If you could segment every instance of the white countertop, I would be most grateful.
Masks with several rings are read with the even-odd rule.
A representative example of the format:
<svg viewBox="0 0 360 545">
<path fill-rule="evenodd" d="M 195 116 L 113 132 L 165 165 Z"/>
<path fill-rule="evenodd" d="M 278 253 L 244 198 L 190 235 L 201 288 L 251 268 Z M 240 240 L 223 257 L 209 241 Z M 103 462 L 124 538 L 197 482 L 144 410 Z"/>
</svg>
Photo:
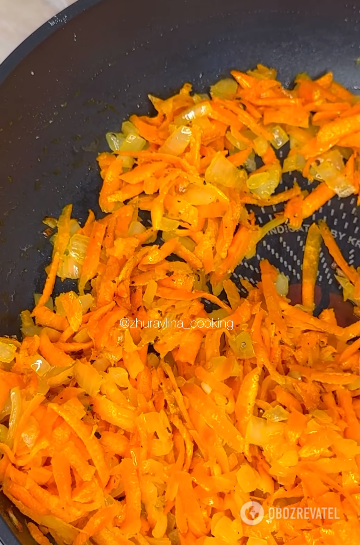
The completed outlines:
<svg viewBox="0 0 360 545">
<path fill-rule="evenodd" d="M 23 41 L 34 31 L 49 19 L 77 0 L 0 0 L 0 63 Z"/>
</svg>

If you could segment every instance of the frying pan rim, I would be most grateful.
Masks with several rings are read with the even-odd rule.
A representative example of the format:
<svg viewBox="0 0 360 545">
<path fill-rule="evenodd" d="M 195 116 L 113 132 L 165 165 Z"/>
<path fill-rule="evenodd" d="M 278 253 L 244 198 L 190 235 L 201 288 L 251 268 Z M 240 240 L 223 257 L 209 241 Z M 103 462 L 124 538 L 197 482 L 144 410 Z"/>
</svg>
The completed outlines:
<svg viewBox="0 0 360 545">
<path fill-rule="evenodd" d="M 47 21 L 38 28 L 15 49 L 0 65 L 0 86 L 4 83 L 7 78 L 15 71 L 22 61 L 26 60 L 28 56 L 32 54 L 35 49 L 53 35 L 54 32 L 64 27 L 66 23 L 72 20 L 79 15 L 103 1 L 104 0 L 80 0 L 64 9 L 58 14 Z M 20 545 L 16 537 L 0 515 L 0 545 Z M 300 4 L 297 11 L 304 11 Z M 360 4 L 360 0 L 353 0 L 355 5 L 355 3 Z"/>
<path fill-rule="evenodd" d="M 101 2 L 103 0 L 77 0 L 77 1 L 49 19 L 34 31 L 11 52 L 0 65 L 0 86 L 4 83 L 8 76 L 15 70 L 17 66 L 31 54 L 33 50 L 55 32 L 61 28 L 69 21 L 81 13 L 84 12 L 93 6 Z"/>
</svg>

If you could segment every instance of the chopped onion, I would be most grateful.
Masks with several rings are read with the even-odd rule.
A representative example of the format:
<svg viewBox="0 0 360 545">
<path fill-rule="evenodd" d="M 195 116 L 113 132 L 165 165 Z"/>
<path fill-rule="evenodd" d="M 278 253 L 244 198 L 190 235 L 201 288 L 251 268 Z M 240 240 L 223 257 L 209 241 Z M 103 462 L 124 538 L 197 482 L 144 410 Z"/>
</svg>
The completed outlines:
<svg viewBox="0 0 360 545">
<path fill-rule="evenodd" d="M 348 180 L 344 175 L 340 174 L 332 178 L 323 179 L 329 188 L 336 192 L 337 195 L 341 198 L 345 198 L 355 193 L 355 187 Z"/>
<path fill-rule="evenodd" d="M 6 443 L 7 438 L 8 434 L 8 429 L 5 425 L 1 424 L 0 425 L 0 443 Z"/>
<path fill-rule="evenodd" d="M 191 139 L 192 133 L 190 128 L 184 125 L 182 125 L 174 130 L 174 131 L 160 148 L 158 152 L 177 156 L 181 155 L 187 147 Z"/>
<path fill-rule="evenodd" d="M 287 296 L 289 289 L 289 280 L 287 276 L 282 273 L 279 273 L 278 275 L 275 283 L 276 289 L 279 295 L 283 296 Z"/>
<path fill-rule="evenodd" d="M 257 155 L 262 156 L 265 154 L 268 148 L 269 144 L 267 140 L 263 137 L 259 136 L 253 141 L 254 147 L 254 149 Z"/>
<path fill-rule="evenodd" d="M 80 278 L 81 271 L 81 267 L 86 255 L 87 248 L 89 240 L 89 237 L 82 235 L 76 233 L 71 237 L 68 248 L 68 253 L 64 257 L 61 263 L 59 268 L 58 275 L 63 278 L 76 279 Z"/>
<path fill-rule="evenodd" d="M 32 319 L 31 314 L 29 310 L 25 310 L 20 313 L 21 320 L 21 325 L 22 327 L 33 326 L 34 324 L 33 317 Z"/>
<path fill-rule="evenodd" d="M 275 407 L 264 412 L 263 417 L 264 418 L 271 421 L 276 422 L 287 421 L 289 417 L 289 412 L 284 409 L 281 405 L 279 405 Z"/>
<path fill-rule="evenodd" d="M 248 157 L 244 164 L 245 169 L 249 172 L 253 172 L 256 170 L 255 153 L 252 151 Z"/>
<path fill-rule="evenodd" d="M 54 308 L 53 299 L 50 297 L 47 302 L 43 305 L 51 310 L 55 309 Z M 42 294 L 34 293 L 34 302 L 35 306 L 37 306 L 39 299 L 40 301 L 41 295 Z"/>
<path fill-rule="evenodd" d="M 207 383 L 203 382 L 201 382 L 201 386 L 204 392 L 209 395 L 212 391 L 212 389 Z"/>
<path fill-rule="evenodd" d="M 81 265 L 77 262 L 75 258 L 69 255 L 63 259 L 63 260 L 59 267 L 58 274 L 61 278 L 76 279 L 80 278 L 81 270 Z"/>
<path fill-rule="evenodd" d="M 302 375 L 298 371 L 292 370 L 288 373 L 288 377 L 289 376 L 297 380 L 301 380 L 302 379 Z"/>
<path fill-rule="evenodd" d="M 43 219 L 43 223 L 52 229 L 55 229 L 57 226 L 58 221 L 56 218 L 50 217 L 46 217 Z"/>
<path fill-rule="evenodd" d="M 255 354 L 250 334 L 246 332 L 242 332 L 237 335 L 229 338 L 229 343 L 236 356 L 237 356 L 243 359 L 253 358 Z"/>
<path fill-rule="evenodd" d="M 210 92 L 212 97 L 217 97 L 230 100 L 235 97 L 238 89 L 238 84 L 234 79 L 230 78 L 226 78 L 219 81 L 214 85 L 210 87 Z"/>
<path fill-rule="evenodd" d="M 122 123 L 122 128 L 121 126 L 122 132 L 125 136 L 125 137 L 131 134 L 139 135 L 138 129 L 137 129 L 133 123 L 127 120 Z"/>
<path fill-rule="evenodd" d="M 116 151 L 119 150 L 121 146 L 125 139 L 125 135 L 121 133 L 108 132 L 107 134 L 106 132 L 106 139 L 109 147 L 112 151 Z"/>
<path fill-rule="evenodd" d="M 193 240 L 188 237 L 179 237 L 179 243 L 181 244 L 188 249 L 193 252 L 196 246 L 195 242 Z M 162 237 L 163 241 L 165 242 L 177 236 L 175 231 L 166 231 L 168 232 L 163 232 Z M 185 272 L 190 272 L 191 275 L 191 271 L 186 270 Z M 182 262 L 181 265 L 185 265 Z"/>
<path fill-rule="evenodd" d="M 0 422 L 8 418 L 11 412 L 11 402 L 10 393 L 6 401 L 5 402 L 3 409 L 0 412 Z"/>
<path fill-rule="evenodd" d="M 311 164 L 315 170 L 324 163 L 326 163 L 334 168 L 339 172 L 342 172 L 344 169 L 344 163 L 342 155 L 338 149 L 333 149 L 323 154 L 317 158 L 315 163 Z"/>
<path fill-rule="evenodd" d="M 26 326 L 21 328 L 21 331 L 24 338 L 27 337 L 31 337 L 35 335 L 40 335 L 42 328 L 39 326 L 33 325 L 31 326 Z"/>
<path fill-rule="evenodd" d="M 247 181 L 247 185 L 250 190 L 261 198 L 264 199 L 269 198 L 273 193 L 279 184 L 281 177 L 281 167 L 277 165 L 271 165 L 267 171 L 250 175 Z"/>
<path fill-rule="evenodd" d="M 225 516 L 223 512 L 217 512 L 216 514 L 215 512 L 211 518 L 211 531 L 212 535 L 216 535 L 214 534 L 216 526 L 220 520 L 222 518 Z"/>
<path fill-rule="evenodd" d="M 217 540 L 221 540 L 220 543 L 226 543 L 230 545 L 235 545 L 242 536 L 243 534 L 241 524 L 237 524 L 236 520 L 233 521 L 228 517 L 221 513 L 222 516 L 218 517 L 216 524 L 212 528 L 212 533 Z"/>
<path fill-rule="evenodd" d="M 107 358 L 103 357 L 99 357 L 94 361 L 92 365 L 94 369 L 100 373 L 105 373 L 108 368 L 110 364 L 110 362 Z"/>
<path fill-rule="evenodd" d="M 12 449 L 16 431 L 21 417 L 22 407 L 22 401 L 21 392 L 19 387 L 15 387 L 10 391 L 11 411 L 9 421 L 9 430 L 7 438 L 6 443 Z"/>
<path fill-rule="evenodd" d="M 99 393 L 101 385 L 103 379 L 99 373 L 92 366 L 77 362 L 74 366 L 74 371 L 77 382 L 82 389 L 92 397 Z"/>
<path fill-rule="evenodd" d="M 154 280 L 150 280 L 147 285 L 143 296 L 143 300 L 146 304 L 150 306 L 152 303 L 156 294 L 157 290 L 157 282 Z"/>
<path fill-rule="evenodd" d="M 310 412 L 311 416 L 319 420 L 324 423 L 331 424 L 333 423 L 333 421 L 330 415 L 326 412 L 322 410 L 316 409 Z"/>
<path fill-rule="evenodd" d="M 266 419 L 253 416 L 251 416 L 249 422 L 247 430 L 247 435 L 246 437 L 249 443 L 259 446 L 263 446 L 270 442 L 272 435 L 283 434 L 285 429 L 285 424 L 278 422 L 268 422 Z"/>
<path fill-rule="evenodd" d="M 32 416 L 30 416 L 26 427 L 24 431 L 22 432 L 21 437 L 24 442 L 30 450 L 34 447 L 36 441 L 39 435 L 40 431 L 39 425 L 37 420 Z"/>
<path fill-rule="evenodd" d="M 276 79 L 277 75 L 277 70 L 273 68 L 269 68 L 261 64 L 257 64 L 257 65 L 256 69 L 247 71 L 247 74 L 255 78 L 260 79 Z"/>
<path fill-rule="evenodd" d="M 329 188 L 330 188 L 336 192 L 338 196 L 344 198 L 354 193 L 355 189 L 353 185 L 347 179 L 344 174 L 344 163 L 343 158 L 339 150 L 335 149 L 325 153 L 312 164 L 311 171 L 314 175 L 316 179 L 325 181 Z"/>
<path fill-rule="evenodd" d="M 59 296 L 55 298 L 55 304 L 56 314 L 60 315 L 61 316 L 66 316 L 66 313 L 61 301 L 62 301 L 62 298 Z"/>
<path fill-rule="evenodd" d="M 269 129 L 270 131 L 273 135 L 272 144 L 276 149 L 280 149 L 283 145 L 289 141 L 289 137 L 285 131 L 278 125 Z"/>
<path fill-rule="evenodd" d="M 249 176 L 247 183 L 248 188 L 253 191 L 263 186 L 269 182 L 270 174 L 266 171 L 264 172 L 256 173 Z"/>
<path fill-rule="evenodd" d="M 80 226 L 77 220 L 75 219 L 71 219 L 70 222 L 70 236 L 72 236 L 76 234 L 80 229 Z"/>
<path fill-rule="evenodd" d="M 82 264 L 85 258 L 89 241 L 89 237 L 84 235 L 76 234 L 71 237 L 69 248 L 69 255 L 73 257 L 80 264 Z"/>
<path fill-rule="evenodd" d="M 214 192 L 214 187 L 209 184 L 207 185 L 189 184 L 186 190 L 182 195 L 185 200 L 191 204 L 196 206 L 209 204 L 216 201 L 217 195 L 215 191 Z"/>
<path fill-rule="evenodd" d="M 192 252 L 194 252 L 196 245 L 194 241 L 189 237 L 180 237 L 179 239 L 179 243 Z"/>
<path fill-rule="evenodd" d="M 208 117 L 199 117 L 192 122 L 192 126 L 194 126 L 198 127 L 204 132 L 209 131 L 211 130 L 213 126 L 212 126 L 211 122 Z"/>
<path fill-rule="evenodd" d="M 3 337 L 1 337 L 0 344 L 0 361 L 6 363 L 10 363 L 14 360 L 17 349 L 16 345 L 9 339 L 7 339 Z"/>
<path fill-rule="evenodd" d="M 134 221 L 130 223 L 130 224 L 128 232 L 128 236 L 133 236 L 144 233 L 146 230 L 145 226 L 141 223 L 138 221 Z"/>
<path fill-rule="evenodd" d="M 258 472 L 248 464 L 244 463 L 240 467 L 236 474 L 237 480 L 241 488 L 245 493 L 249 493 L 259 488 L 260 484 L 260 477 Z"/>
<path fill-rule="evenodd" d="M 179 226 L 179 221 L 164 217 L 162 217 L 157 228 L 162 231 L 165 232 L 172 231 L 178 228 Z"/>
<path fill-rule="evenodd" d="M 178 387 L 180 388 L 185 385 L 187 381 L 184 378 L 184 377 L 179 376 L 175 378 L 176 382 Z"/>
<path fill-rule="evenodd" d="M 219 184 L 228 187 L 233 187 L 240 188 L 246 180 L 246 172 L 237 168 L 227 159 L 220 153 L 217 153 L 206 170 L 205 177 L 206 182 L 214 185 Z"/>
<path fill-rule="evenodd" d="M 128 134 L 121 146 L 119 151 L 131 151 L 135 152 L 140 151 L 145 147 L 146 143 L 147 143 L 145 139 L 136 134 Z"/>
<path fill-rule="evenodd" d="M 78 298 L 82 308 L 82 313 L 85 314 L 86 314 L 94 302 L 94 297 L 90 294 L 86 294 L 82 296 L 79 296 L 79 298 Z"/>
<path fill-rule="evenodd" d="M 130 385 L 128 373 L 124 368 L 118 367 L 110 367 L 108 370 L 108 374 L 113 381 L 115 382 L 118 387 L 123 388 L 128 388 Z"/>
<path fill-rule="evenodd" d="M 164 513 L 162 508 L 156 506 L 155 509 L 156 513 L 155 517 L 156 523 L 152 531 L 152 534 L 154 538 L 159 539 L 163 538 L 166 532 L 167 526 L 167 515 Z"/>
<path fill-rule="evenodd" d="M 298 171 L 302 172 L 303 168 L 305 167 L 306 161 L 304 156 L 300 154 L 296 154 L 294 155 L 289 156 L 284 160 L 283 169 L 283 173 L 289 172 Z"/>
<path fill-rule="evenodd" d="M 31 357 L 30 362 L 30 367 L 36 372 L 38 376 L 42 377 L 43 376 L 47 373 L 53 368 L 42 356 L 37 353 L 37 354 Z"/>
<path fill-rule="evenodd" d="M 180 126 L 186 124 L 188 124 L 198 118 L 203 117 L 208 117 L 212 110 L 210 102 L 205 101 L 197 104 L 184 111 L 180 115 L 175 118 L 175 122 L 176 126 Z"/>
<path fill-rule="evenodd" d="M 198 93 L 200 94 L 195 93 L 192 98 L 193 98 L 195 104 L 197 104 L 200 102 L 207 100 L 207 101 L 210 100 L 210 96 L 208 94 L 204 93 Z"/>
<path fill-rule="evenodd" d="M 227 140 L 234 146 L 235 150 L 236 153 L 237 151 L 238 150 L 243 150 L 247 149 L 248 145 L 244 141 L 236 139 L 230 131 L 227 131 L 226 136 Z"/>
<path fill-rule="evenodd" d="M 85 328 L 79 330 L 73 338 L 74 342 L 82 343 L 89 342 L 91 339 L 89 335 L 87 327 L 83 327 Z"/>
</svg>

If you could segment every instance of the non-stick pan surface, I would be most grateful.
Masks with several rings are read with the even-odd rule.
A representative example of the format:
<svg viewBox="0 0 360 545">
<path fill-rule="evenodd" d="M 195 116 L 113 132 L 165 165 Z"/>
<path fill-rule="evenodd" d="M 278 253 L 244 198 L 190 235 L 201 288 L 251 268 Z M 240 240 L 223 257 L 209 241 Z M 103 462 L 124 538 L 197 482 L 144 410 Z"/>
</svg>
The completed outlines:
<svg viewBox="0 0 360 545">
<path fill-rule="evenodd" d="M 42 218 L 47 215 L 58 216 L 62 207 L 69 202 L 74 203 L 74 216 L 84 221 L 89 207 L 98 212 L 97 199 L 100 181 L 96 165 L 96 153 L 106 148 L 105 131 L 119 129 L 122 120 L 132 112 L 145 113 L 149 111 L 147 92 L 164 97 L 178 89 L 185 80 L 192 82 L 197 91 L 205 91 L 208 85 L 234 68 L 247 69 L 260 62 L 276 67 L 283 84 L 290 84 L 296 73 L 306 70 L 313 77 L 332 69 L 336 78 L 353 91 L 360 89 L 360 67 L 357 60 L 360 55 L 360 1 L 346 3 L 342 0 L 283 0 L 178 0 L 172 3 L 167 0 L 120 2 L 116 0 L 80 0 L 29 38 L 0 68 L 0 334 L 13 334 L 19 331 L 19 311 L 32 305 L 33 293 L 41 289 L 50 246 L 42 233 Z M 358 224 L 359 216 L 352 198 L 342 202 L 334 201 L 334 213 L 325 208 L 320 213 L 337 233 L 346 257 L 356 265 L 360 265 Z M 293 284 L 299 283 L 302 247 L 305 231 L 297 233 L 283 232 L 269 237 L 260 251 L 287 274 Z M 330 274 L 331 258 L 324 252 L 319 278 L 319 300 L 321 304 L 338 304 L 337 289 Z M 241 269 L 243 275 L 256 280 L 257 268 L 256 259 Z M 0 535 L 7 545 L 9 537 L 0 524 Z M 266 210 L 264 219 L 275 212 Z"/>
</svg>

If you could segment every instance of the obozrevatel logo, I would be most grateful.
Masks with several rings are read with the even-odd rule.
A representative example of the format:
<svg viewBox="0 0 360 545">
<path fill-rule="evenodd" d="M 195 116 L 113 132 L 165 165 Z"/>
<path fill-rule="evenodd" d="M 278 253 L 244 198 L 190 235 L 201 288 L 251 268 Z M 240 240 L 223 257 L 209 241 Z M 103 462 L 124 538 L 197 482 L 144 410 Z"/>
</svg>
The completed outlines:
<svg viewBox="0 0 360 545">
<path fill-rule="evenodd" d="M 249 501 L 243 505 L 240 511 L 240 516 L 242 521 L 246 524 L 251 526 L 259 524 L 263 520 L 264 516 L 264 510 L 261 504 L 255 501 Z"/>
</svg>

